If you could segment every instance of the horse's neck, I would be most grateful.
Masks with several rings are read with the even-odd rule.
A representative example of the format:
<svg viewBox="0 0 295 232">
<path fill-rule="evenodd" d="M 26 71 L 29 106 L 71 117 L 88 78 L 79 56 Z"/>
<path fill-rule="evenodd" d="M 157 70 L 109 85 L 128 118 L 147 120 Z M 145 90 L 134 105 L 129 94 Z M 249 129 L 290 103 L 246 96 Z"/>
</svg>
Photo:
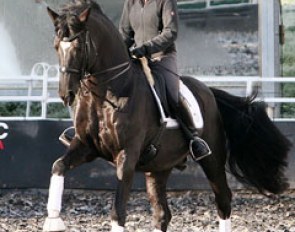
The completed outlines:
<svg viewBox="0 0 295 232">
<path fill-rule="evenodd" d="M 96 54 L 98 54 L 96 65 L 92 68 L 94 72 L 98 72 L 102 70 L 105 70 L 130 60 L 127 50 L 123 41 L 118 31 L 112 23 L 107 17 L 102 14 L 96 13 L 90 18 L 87 27 L 91 37 L 95 45 L 95 49 L 97 49 Z"/>
<path fill-rule="evenodd" d="M 91 57 L 94 58 L 94 54 L 96 54 L 96 59 L 94 64 L 92 68 L 91 67 L 91 72 L 97 74 L 93 80 L 97 85 L 95 91 L 97 94 L 106 98 L 107 90 L 111 91 L 115 96 L 120 97 L 125 97 L 129 95 L 130 89 L 132 83 L 130 73 L 131 68 L 128 70 L 128 63 L 131 67 L 131 61 L 124 43 L 118 31 L 114 26 L 111 21 L 106 18 L 105 16 L 98 13 L 94 13 L 89 20 L 87 24 L 87 29 L 89 32 L 91 40 L 94 44 L 93 49 L 96 49 L 95 53 L 92 51 Z"/>
<path fill-rule="evenodd" d="M 139 94 L 136 89 L 137 87 L 142 81 L 138 79 L 138 74 L 140 74 L 139 67 L 131 62 L 125 45 L 118 31 L 106 17 L 95 12 L 88 21 L 87 28 L 91 38 L 95 45 L 97 56 L 97 60 L 91 71 L 94 73 L 100 73 L 105 70 L 113 70 L 102 75 L 97 75 L 92 79 L 97 85 L 91 87 L 91 92 L 97 99 L 98 107 L 100 108 L 105 107 L 105 104 L 113 107 L 124 108 L 127 100 L 129 102 L 134 100 L 134 96 Z M 120 68 L 114 70 L 113 68 L 119 66 Z M 127 67 L 129 63 L 130 68 Z M 126 68 L 126 72 L 121 72 L 125 70 Z M 125 62 L 127 66 L 124 66 Z"/>
</svg>

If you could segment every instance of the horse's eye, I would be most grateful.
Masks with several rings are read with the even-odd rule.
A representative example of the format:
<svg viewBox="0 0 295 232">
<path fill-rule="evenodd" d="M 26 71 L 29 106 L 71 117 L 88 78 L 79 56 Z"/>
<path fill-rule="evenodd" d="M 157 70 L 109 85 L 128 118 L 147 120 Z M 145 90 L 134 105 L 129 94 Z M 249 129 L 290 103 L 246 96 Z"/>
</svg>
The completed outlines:
<svg viewBox="0 0 295 232">
<path fill-rule="evenodd" d="M 63 37 L 62 36 L 62 34 L 61 30 L 58 30 L 57 33 L 56 33 L 59 38 Z"/>
</svg>

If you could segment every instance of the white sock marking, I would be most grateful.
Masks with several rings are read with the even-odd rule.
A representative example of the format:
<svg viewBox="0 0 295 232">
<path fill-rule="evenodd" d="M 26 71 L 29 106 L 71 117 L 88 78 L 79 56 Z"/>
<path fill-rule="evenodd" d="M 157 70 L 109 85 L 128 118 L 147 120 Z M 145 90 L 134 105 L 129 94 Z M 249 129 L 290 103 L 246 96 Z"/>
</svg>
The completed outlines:
<svg viewBox="0 0 295 232">
<path fill-rule="evenodd" d="M 231 232 L 231 219 L 228 219 L 224 220 L 220 219 L 219 222 L 219 232 Z"/>
<path fill-rule="evenodd" d="M 118 222 L 114 221 L 111 222 L 111 228 L 112 226 L 111 232 L 124 232 L 124 227 L 118 225 Z"/>
</svg>

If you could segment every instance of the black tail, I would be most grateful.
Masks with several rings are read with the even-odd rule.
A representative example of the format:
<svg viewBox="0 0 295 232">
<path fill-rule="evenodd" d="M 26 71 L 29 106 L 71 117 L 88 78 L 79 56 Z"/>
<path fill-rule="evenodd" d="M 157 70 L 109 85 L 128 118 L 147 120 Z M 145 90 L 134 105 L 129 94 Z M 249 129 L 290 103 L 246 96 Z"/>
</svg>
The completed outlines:
<svg viewBox="0 0 295 232">
<path fill-rule="evenodd" d="M 284 172 L 287 165 L 287 155 L 291 145 L 289 141 L 277 128 L 269 118 L 265 111 L 266 104 L 262 102 L 253 102 L 255 97 L 245 98 L 233 96 L 221 90 L 211 89 L 216 99 L 229 143 L 230 152 L 229 163 L 230 172 L 241 182 L 252 186 L 258 189 L 262 193 L 269 192 L 277 194 L 282 192 L 288 188 L 288 184 Z"/>
</svg>

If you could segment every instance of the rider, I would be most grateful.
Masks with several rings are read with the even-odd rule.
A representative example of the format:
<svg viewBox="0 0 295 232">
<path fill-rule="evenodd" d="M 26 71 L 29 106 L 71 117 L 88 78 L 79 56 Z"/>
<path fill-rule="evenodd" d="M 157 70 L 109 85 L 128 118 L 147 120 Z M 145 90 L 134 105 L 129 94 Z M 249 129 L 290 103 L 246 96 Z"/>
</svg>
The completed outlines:
<svg viewBox="0 0 295 232">
<path fill-rule="evenodd" d="M 179 88 L 181 80 L 177 74 L 176 47 L 175 42 L 178 30 L 178 17 L 176 0 L 125 0 L 123 11 L 120 22 L 119 27 L 120 32 L 130 52 L 132 57 L 139 58 L 146 57 L 149 61 L 149 65 L 152 70 L 157 70 L 163 76 L 167 89 L 167 94 L 170 107 L 175 105 L 174 112 L 180 111 L 182 115 L 182 120 L 185 120 L 185 124 L 191 134 L 190 139 L 190 146 L 191 154 L 194 160 L 199 160 L 211 154 L 210 149 L 206 142 L 199 137 L 197 129 L 192 119 L 192 114 L 183 97 L 179 92 Z"/>
</svg>

